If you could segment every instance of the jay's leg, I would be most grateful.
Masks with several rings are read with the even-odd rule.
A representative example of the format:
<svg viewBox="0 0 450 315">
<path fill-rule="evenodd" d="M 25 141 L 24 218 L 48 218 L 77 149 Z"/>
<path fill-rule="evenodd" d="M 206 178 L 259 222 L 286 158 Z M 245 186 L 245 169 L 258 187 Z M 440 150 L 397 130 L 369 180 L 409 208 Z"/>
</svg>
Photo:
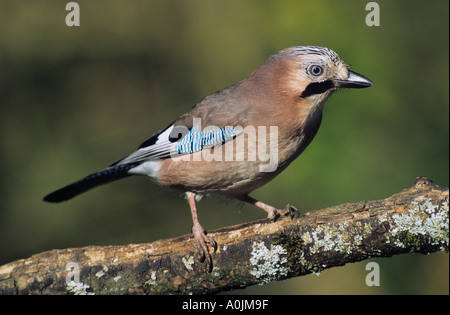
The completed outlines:
<svg viewBox="0 0 450 315">
<path fill-rule="evenodd" d="M 299 211 L 293 206 L 288 204 L 283 210 L 276 209 L 275 207 L 268 205 L 249 196 L 247 195 L 246 195 L 238 199 L 254 205 L 268 213 L 268 218 L 273 219 L 275 219 L 274 220 L 282 215 L 289 214 L 292 220 L 293 216 L 294 218 L 294 213 Z"/>
<path fill-rule="evenodd" d="M 203 262 L 206 258 L 208 265 L 208 269 L 211 273 L 213 267 L 212 262 L 212 258 L 209 252 L 208 247 L 206 243 L 210 243 L 213 247 L 215 252 L 217 248 L 217 243 L 210 237 L 208 237 L 206 232 L 200 224 L 198 219 L 196 206 L 195 199 L 195 194 L 191 192 L 185 192 L 188 199 L 191 211 L 193 222 L 193 226 L 192 230 L 196 244 L 201 254 L 200 262 Z"/>
</svg>

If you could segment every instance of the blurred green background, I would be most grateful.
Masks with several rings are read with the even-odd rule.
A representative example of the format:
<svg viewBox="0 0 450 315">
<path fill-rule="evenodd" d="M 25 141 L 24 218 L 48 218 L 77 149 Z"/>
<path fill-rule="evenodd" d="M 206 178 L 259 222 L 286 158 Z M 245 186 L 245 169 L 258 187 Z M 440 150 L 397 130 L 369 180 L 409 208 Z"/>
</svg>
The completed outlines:
<svg viewBox="0 0 450 315">
<path fill-rule="evenodd" d="M 385 198 L 413 184 L 416 176 L 427 176 L 442 187 L 449 185 L 449 2 L 445 0 L 425 1 L 379 1 L 381 27 L 369 27 L 365 24 L 367 0 L 289 1 L 210 0 L 156 1 L 77 1 L 81 8 L 81 27 L 68 27 L 65 23 L 67 1 L 33 1 L 1 0 L 0 8 L 0 264 L 56 248 L 149 242 L 190 233 L 192 223 L 187 203 L 179 192 L 160 187 L 143 177 L 133 177 L 96 189 L 69 202 L 55 205 L 42 202 L 42 197 L 51 191 L 104 167 L 135 150 L 142 141 L 189 109 L 205 96 L 243 79 L 272 54 L 284 48 L 299 45 L 319 45 L 331 48 L 357 72 L 369 77 L 375 83 L 372 88 L 337 92 L 326 104 L 322 126 L 310 147 L 284 172 L 270 183 L 254 192 L 253 196 L 280 208 L 289 202 L 305 212 L 342 203 Z M 449 294 L 448 253 L 426 256 L 414 254 L 374 260 L 381 265 L 381 287 L 365 286 L 366 261 L 324 271 L 318 276 L 312 275 L 232 292 L 246 294 Z M 265 213 L 249 205 L 205 197 L 198 206 L 200 222 L 208 230 L 262 218 Z"/>
</svg>

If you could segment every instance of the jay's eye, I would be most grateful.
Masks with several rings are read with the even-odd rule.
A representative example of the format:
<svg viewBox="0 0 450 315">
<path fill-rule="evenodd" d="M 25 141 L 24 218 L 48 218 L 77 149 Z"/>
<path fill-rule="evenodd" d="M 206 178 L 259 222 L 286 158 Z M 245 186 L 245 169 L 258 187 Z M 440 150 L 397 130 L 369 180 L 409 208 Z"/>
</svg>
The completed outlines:
<svg viewBox="0 0 450 315">
<path fill-rule="evenodd" d="M 322 74 L 323 72 L 323 68 L 321 66 L 315 65 L 311 65 L 310 67 L 309 65 L 308 72 L 314 76 L 318 76 Z"/>
</svg>

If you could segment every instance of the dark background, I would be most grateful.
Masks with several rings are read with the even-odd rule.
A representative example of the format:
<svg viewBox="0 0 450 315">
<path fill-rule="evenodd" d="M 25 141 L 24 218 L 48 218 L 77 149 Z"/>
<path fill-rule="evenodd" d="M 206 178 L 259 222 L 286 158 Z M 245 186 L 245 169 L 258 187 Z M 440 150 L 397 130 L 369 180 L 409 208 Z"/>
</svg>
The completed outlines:
<svg viewBox="0 0 450 315">
<path fill-rule="evenodd" d="M 381 10 L 381 27 L 368 27 L 365 23 L 367 1 L 255 1 L 191 1 L 77 1 L 81 8 L 81 27 L 68 27 L 65 23 L 67 1 L 17 1 L 1 0 L 0 8 L 0 264 L 56 248 L 149 242 L 190 233 L 192 223 L 187 203 L 179 192 L 160 187 L 143 177 L 133 177 L 96 189 L 69 202 L 55 205 L 42 202 L 42 197 L 51 191 L 104 167 L 135 150 L 141 142 L 185 112 L 205 96 L 243 79 L 272 54 L 284 48 L 299 45 L 316 45 L 330 47 L 357 72 L 369 77 L 375 83 L 372 88 L 337 92 L 326 104 L 322 126 L 310 147 L 284 172 L 270 183 L 254 192 L 253 196 L 280 208 L 291 202 L 303 212 L 343 203 L 385 198 L 413 184 L 416 176 L 427 176 L 440 186 L 449 186 L 449 4 L 446 0 L 422 1 L 377 1 Z M 426 256 L 415 254 L 373 260 L 380 264 L 381 287 L 365 286 L 366 261 L 324 271 L 318 276 L 312 275 L 232 292 L 247 294 L 449 294 L 448 253 Z M 263 212 L 249 205 L 213 198 L 206 198 L 198 204 L 200 222 L 208 230 L 265 217 Z"/>
</svg>

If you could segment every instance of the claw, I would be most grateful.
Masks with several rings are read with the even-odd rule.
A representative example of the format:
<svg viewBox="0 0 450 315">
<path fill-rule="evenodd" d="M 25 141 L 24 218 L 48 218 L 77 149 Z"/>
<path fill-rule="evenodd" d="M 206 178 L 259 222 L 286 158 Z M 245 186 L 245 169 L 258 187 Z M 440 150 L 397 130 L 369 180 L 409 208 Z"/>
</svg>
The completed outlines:
<svg viewBox="0 0 450 315">
<path fill-rule="evenodd" d="M 283 210 L 279 210 L 274 208 L 272 212 L 270 214 L 269 212 L 268 218 L 273 219 L 274 223 L 279 217 L 283 216 L 290 215 L 288 216 L 292 219 L 290 220 L 294 219 L 296 213 L 298 213 L 298 209 L 295 207 L 289 204 L 287 204 L 285 208 Z"/>
<path fill-rule="evenodd" d="M 280 217 L 281 213 L 281 211 L 275 208 L 274 208 L 270 211 L 272 212 L 268 212 L 268 217 L 269 219 L 273 219 L 273 221 L 276 221 L 277 218 Z"/>
<path fill-rule="evenodd" d="M 295 207 L 289 204 L 287 204 L 285 208 L 285 210 L 288 210 L 290 218 L 292 219 L 290 220 L 294 219 L 296 213 L 299 213 L 298 209 Z"/>
</svg>

